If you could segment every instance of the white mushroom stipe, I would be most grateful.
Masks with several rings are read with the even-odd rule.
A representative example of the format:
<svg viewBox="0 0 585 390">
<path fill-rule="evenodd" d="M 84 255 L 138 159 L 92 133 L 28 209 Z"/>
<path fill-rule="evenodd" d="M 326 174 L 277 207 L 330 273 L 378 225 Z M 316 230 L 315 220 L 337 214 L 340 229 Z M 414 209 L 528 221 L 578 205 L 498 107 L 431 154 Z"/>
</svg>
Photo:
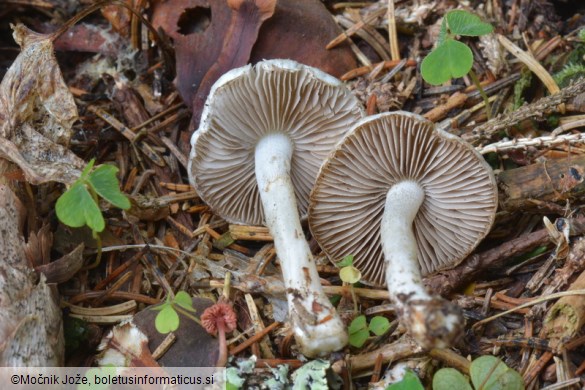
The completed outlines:
<svg viewBox="0 0 585 390">
<path fill-rule="evenodd" d="M 386 276 L 387 286 L 391 286 L 391 297 L 394 301 L 398 301 L 397 296 L 406 296 L 410 299 L 427 300 L 431 298 L 422 285 L 422 278 L 417 259 L 416 241 L 412 229 L 412 223 L 424 199 L 424 191 L 418 183 L 411 181 L 402 181 L 392 186 L 388 192 L 380 227 L 381 241 L 386 263 Z"/>
<path fill-rule="evenodd" d="M 424 288 L 420 269 L 417 259 L 417 246 L 412 227 L 413 222 L 425 197 L 424 189 L 416 182 L 407 180 L 394 184 L 387 193 L 380 229 L 382 249 L 385 257 L 386 265 L 386 280 L 391 299 L 395 304 L 412 336 L 422 347 L 447 347 L 453 339 L 459 336 L 463 326 L 463 320 L 457 307 L 449 302 L 430 296 Z"/>
<path fill-rule="evenodd" d="M 290 176 L 291 159 L 293 148 L 291 140 L 285 134 L 271 134 L 262 138 L 256 146 L 255 153 L 255 172 L 265 216 L 265 222 L 273 237 L 276 250 L 280 259 L 293 329 L 297 342 L 301 343 L 301 349 L 306 355 L 317 356 L 343 348 L 347 342 L 345 327 L 323 291 L 314 261 L 300 224 L 296 200 Z"/>
</svg>

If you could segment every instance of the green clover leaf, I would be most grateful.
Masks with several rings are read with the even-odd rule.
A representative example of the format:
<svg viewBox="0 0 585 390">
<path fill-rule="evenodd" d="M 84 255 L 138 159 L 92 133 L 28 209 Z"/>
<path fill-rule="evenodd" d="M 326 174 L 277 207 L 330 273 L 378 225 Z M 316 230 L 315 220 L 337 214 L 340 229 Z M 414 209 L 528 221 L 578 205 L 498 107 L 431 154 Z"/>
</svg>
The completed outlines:
<svg viewBox="0 0 585 390">
<path fill-rule="evenodd" d="M 105 227 L 105 222 L 98 206 L 83 182 L 77 181 L 56 201 L 55 209 L 58 219 L 66 225 L 73 227 L 80 227 L 86 225 L 94 231 L 99 232 L 103 231 Z"/>
<path fill-rule="evenodd" d="M 455 369 L 451 368 L 443 368 L 436 372 L 433 378 L 432 386 L 433 390 L 473 390 L 467 379 L 460 372 Z"/>
<path fill-rule="evenodd" d="M 468 36 L 478 36 L 487 34 L 493 32 L 493 26 L 488 23 L 483 22 L 478 16 L 463 10 L 454 10 L 448 12 L 443 19 L 439 33 L 435 49 L 422 61 L 421 68 L 421 73 L 425 81 L 433 85 L 439 85 L 451 79 L 464 76 L 471 70 L 473 62 L 473 55 L 471 49 L 465 44 L 455 40 L 457 35 Z"/>
<path fill-rule="evenodd" d="M 473 62 L 473 55 L 471 49 L 466 45 L 453 39 L 446 39 L 442 44 L 438 46 L 422 61 L 421 68 L 421 72 L 424 79 L 430 84 L 435 85 L 439 85 L 451 79 L 465 76 L 471 69 Z"/>
<path fill-rule="evenodd" d="M 369 332 L 367 322 L 365 315 L 360 315 L 353 320 L 348 328 L 349 337 L 349 341 L 350 345 L 358 348 L 364 345 L 367 340 L 369 336 Z"/>
<path fill-rule="evenodd" d="M 337 267 L 342 268 L 342 267 L 351 266 L 353 265 L 353 255 L 347 255 L 349 256 L 345 256 L 340 262 L 336 263 Z"/>
<path fill-rule="evenodd" d="M 95 234 L 103 231 L 105 227 L 105 222 L 98 204 L 97 195 L 99 195 L 107 201 L 117 207 L 124 209 L 130 208 L 130 201 L 124 194 L 120 192 L 119 185 L 116 175 L 118 168 L 110 165 L 103 165 L 92 171 L 95 161 L 93 158 L 84 169 L 81 175 L 66 192 L 62 194 L 57 201 L 55 207 L 56 215 L 61 222 L 71 227 L 80 227 L 87 225 Z"/>
<path fill-rule="evenodd" d="M 175 296 L 173 303 L 177 304 L 178 305 L 182 308 L 193 313 L 197 311 L 193 308 L 192 302 L 192 299 L 190 295 L 186 292 L 184 291 L 179 291 Z"/>
<path fill-rule="evenodd" d="M 405 374 L 403 378 L 400 382 L 394 383 L 384 389 L 386 390 L 425 390 L 420 380 L 416 374 L 409 369 Z"/>
<path fill-rule="evenodd" d="M 388 331 L 390 327 L 390 323 L 388 319 L 384 317 L 380 316 L 376 316 L 371 319 L 369 326 L 369 330 L 373 333 L 378 336 L 380 336 L 384 334 Z"/>
<path fill-rule="evenodd" d="M 524 386 L 522 378 L 518 372 L 510 368 L 503 362 L 499 359 L 493 356 L 482 356 L 472 361 L 470 368 L 471 381 L 476 389 L 491 390 L 523 390 Z"/>
<path fill-rule="evenodd" d="M 107 201 L 117 207 L 126 210 L 130 208 L 130 201 L 120 190 L 118 180 L 115 174 L 118 172 L 118 168 L 114 166 L 105 164 L 100 166 L 88 175 L 88 182 L 94 190 L 98 194 Z"/>
<path fill-rule="evenodd" d="M 160 334 L 166 334 L 176 330 L 179 326 L 179 317 L 175 310 L 172 306 L 172 304 L 164 303 L 165 307 L 157 314 L 155 321 L 155 327 Z"/>
<path fill-rule="evenodd" d="M 449 30 L 453 34 L 465 36 L 479 36 L 491 33 L 493 31 L 493 27 L 491 24 L 483 22 L 478 16 L 463 10 L 452 10 L 446 14 L 446 18 Z"/>
</svg>

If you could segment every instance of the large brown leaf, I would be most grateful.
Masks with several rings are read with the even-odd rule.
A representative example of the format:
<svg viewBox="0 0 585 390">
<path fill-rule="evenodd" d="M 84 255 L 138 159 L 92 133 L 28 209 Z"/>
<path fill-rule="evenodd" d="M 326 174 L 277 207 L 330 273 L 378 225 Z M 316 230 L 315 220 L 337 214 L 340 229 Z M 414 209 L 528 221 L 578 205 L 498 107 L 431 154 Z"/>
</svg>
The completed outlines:
<svg viewBox="0 0 585 390">
<path fill-rule="evenodd" d="M 51 181 L 71 183 L 80 175 L 80 171 L 85 164 L 67 148 L 71 135 L 71 127 L 78 117 L 76 105 L 63 79 L 53 51 L 53 35 L 37 34 L 21 24 L 12 27 L 14 39 L 21 47 L 22 51 L 8 70 L 0 85 L 0 156 L 18 165 L 29 182 L 36 184 Z"/>
<path fill-rule="evenodd" d="M 237 63 L 222 67 L 222 72 L 217 72 L 214 66 L 220 57 L 226 56 L 225 50 L 230 48 L 230 32 L 234 30 L 232 24 L 242 19 L 234 18 L 226 0 L 158 0 L 153 3 L 153 26 L 162 28 L 175 42 L 177 69 L 176 85 L 185 102 L 189 105 L 204 100 L 208 92 L 207 85 L 201 90 L 201 84 L 211 85 L 224 73 L 232 68 L 244 65 L 242 53 L 232 56 L 238 59 Z M 326 50 L 324 46 L 341 32 L 331 15 L 319 0 L 278 0 L 272 17 L 265 20 L 255 19 L 255 23 L 262 23 L 259 31 L 249 30 L 258 35 L 249 55 L 248 62 L 254 63 L 264 59 L 287 58 L 312 66 L 338 77 L 357 66 L 355 57 L 348 45 L 342 45 L 332 50 Z M 193 106 L 193 120 L 190 127 L 191 131 L 198 126 L 200 113 L 200 107 Z M 251 44 L 249 37 L 236 37 L 244 40 L 247 48 Z M 256 4 L 266 2 L 256 0 Z M 241 49 L 238 44 L 232 47 Z"/>
</svg>

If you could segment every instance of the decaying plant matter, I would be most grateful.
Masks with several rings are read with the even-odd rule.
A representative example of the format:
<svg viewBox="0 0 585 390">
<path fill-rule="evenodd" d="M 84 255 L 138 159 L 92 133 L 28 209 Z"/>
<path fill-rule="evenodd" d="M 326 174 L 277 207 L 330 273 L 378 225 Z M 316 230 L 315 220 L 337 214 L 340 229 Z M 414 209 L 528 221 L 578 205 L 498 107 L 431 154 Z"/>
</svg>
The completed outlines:
<svg viewBox="0 0 585 390">
<path fill-rule="evenodd" d="M 0 15 L 0 179 L 22 205 L 24 221 L 15 223 L 12 199 L 0 211 L 6 217 L 0 241 L 0 334 L 0 357 L 14 364 L 87 366 L 96 363 L 95 349 L 112 327 L 131 318 L 141 331 L 133 347 L 117 348 L 116 365 L 215 366 L 219 341 L 190 321 L 182 321 L 172 336 L 157 333 L 153 309 L 169 290 L 192 295 L 197 317 L 222 294 L 236 313 L 237 329 L 226 337 L 227 366 L 239 386 L 277 388 L 312 386 L 385 388 L 410 368 L 409 374 L 429 389 L 439 368 L 449 367 L 467 375 L 472 360 L 504 361 L 486 374 L 496 377 L 504 366 L 520 373 L 527 389 L 583 387 L 585 378 L 582 295 L 585 167 L 584 159 L 585 61 L 584 4 L 564 1 L 471 1 L 420 0 L 349 2 L 330 0 L 115 0 L 91 3 L 103 13 L 82 10 L 87 1 L 41 0 L 3 0 Z M 382 155 L 398 154 L 401 168 L 416 168 L 405 152 L 418 148 L 426 166 L 449 160 L 406 140 L 393 153 L 386 138 L 396 139 L 395 128 L 355 144 L 356 157 L 345 164 L 356 169 L 330 185 L 347 189 L 354 202 L 332 192 L 321 196 L 329 203 L 306 221 L 307 196 L 314 182 L 295 173 L 299 166 L 317 171 L 336 143 L 326 138 L 293 139 L 290 181 L 305 184 L 290 195 L 296 203 L 286 214 L 296 220 L 290 238 L 302 251 L 283 250 L 282 217 L 273 207 L 265 215 L 260 192 L 275 186 L 243 183 L 256 174 L 255 150 L 244 159 L 236 150 L 249 141 L 231 141 L 223 151 L 201 150 L 220 162 L 231 158 L 248 172 L 229 178 L 224 170 L 200 179 L 196 191 L 189 183 L 190 136 L 199 124 L 209 91 L 230 69 L 285 57 L 338 77 L 374 119 L 395 115 L 397 109 L 426 118 L 419 122 L 471 142 L 496 177 L 498 210 L 489 233 L 470 241 L 462 229 L 477 222 L 456 222 L 458 215 L 478 210 L 453 204 L 482 197 L 474 189 L 460 199 L 436 200 L 439 192 L 474 180 L 455 170 L 465 163 L 459 154 L 451 166 L 433 175 L 446 186 L 440 189 L 421 181 L 425 194 L 416 215 L 395 203 L 396 196 L 381 176 L 393 166 L 383 163 Z M 97 164 L 114 164 L 120 191 L 131 198 L 132 207 L 124 212 L 103 202 L 96 203 L 104 219 L 102 262 L 93 270 L 83 267 L 94 262 L 97 246 L 88 231 L 59 224 L 54 203 L 94 157 Z M 457 37 L 473 51 L 473 70 L 488 98 L 490 113 L 471 78 L 459 77 L 439 86 L 428 85 L 420 75 L 421 63 L 441 37 L 441 23 L 450 12 L 473 14 L 495 27 L 495 33 L 473 38 Z M 366 331 L 359 343 L 342 348 L 345 332 L 356 316 L 366 324 L 385 317 L 389 331 L 381 335 Z M 335 263 L 351 253 L 367 284 L 344 289 Z M 303 348 L 302 321 L 286 321 L 289 307 L 308 324 L 309 333 L 335 323 L 334 337 L 319 337 Z M 206 194 L 209 189 L 228 196 L 222 207 L 255 212 L 253 220 L 229 218 Z M 467 240 L 478 246 L 457 265 L 446 269 L 456 244 Z M 280 105 L 298 108 L 324 94 L 320 91 L 305 102 L 288 86 Z M 449 211 L 429 219 L 431 228 L 415 233 L 431 201 Z M 419 192 L 410 173 L 396 178 L 396 191 L 415 188 L 405 201 L 412 204 Z M 237 114 L 238 120 L 254 116 L 270 103 L 255 101 Z M 296 118 L 306 125 L 320 121 L 332 104 Z M 384 268 L 396 270 L 399 256 L 423 261 L 401 272 L 385 273 Z M 55 329 L 63 318 L 68 349 L 65 356 Z M 258 150 L 272 152 L 287 139 L 260 141 Z M 333 221 L 311 231 L 311 220 L 329 212 Z M 342 237 L 348 244 L 327 247 L 319 235 Z M 374 211 L 366 213 L 371 189 L 378 189 Z M 424 349 L 450 340 L 454 334 L 454 349 Z M 351 118 L 338 129 L 345 135 L 360 120 Z M 257 192 L 253 203 L 236 194 L 241 189 Z M 352 216 L 374 216 L 373 222 L 358 226 Z M 362 250 L 374 240 L 385 256 Z M 329 357 L 307 363 L 299 352 Z M 222 115 L 210 122 L 224 126 L 233 121 Z M 66 19 L 86 15 L 69 31 Z M 306 272 L 289 257 L 312 263 Z M 451 227 L 449 237 L 438 236 L 438 227 Z M 223 103 L 223 114 L 243 106 Z M 58 289 L 62 311 L 50 297 Z M 396 238 L 382 240 L 381 226 Z M 294 293 L 307 286 L 318 295 Z M 242 126 L 249 136 L 261 126 Z M 422 124 L 416 137 L 428 141 Z M 33 343 L 37 354 L 21 353 Z M 339 202 L 337 214 L 324 209 Z M 259 158 L 259 165 L 268 167 L 273 161 Z M 111 345 L 125 338 L 107 337 Z M 277 230 L 261 226 L 267 219 Z M 308 164 L 310 154 L 322 160 Z M 272 113 L 259 122 L 272 123 Z"/>
<path fill-rule="evenodd" d="M 36 33 L 20 24 L 13 27 L 15 40 L 21 47 L 21 52 L 5 75 L 0 85 L 0 157 L 17 165 L 22 171 L 27 180 L 35 184 L 51 181 L 69 183 L 79 177 L 84 162 L 68 149 L 73 124 L 77 119 L 77 108 L 63 79 L 53 51 L 52 43 L 55 38 L 52 34 L 45 35 Z M 12 170 L 6 167 L 3 171 Z"/>
</svg>

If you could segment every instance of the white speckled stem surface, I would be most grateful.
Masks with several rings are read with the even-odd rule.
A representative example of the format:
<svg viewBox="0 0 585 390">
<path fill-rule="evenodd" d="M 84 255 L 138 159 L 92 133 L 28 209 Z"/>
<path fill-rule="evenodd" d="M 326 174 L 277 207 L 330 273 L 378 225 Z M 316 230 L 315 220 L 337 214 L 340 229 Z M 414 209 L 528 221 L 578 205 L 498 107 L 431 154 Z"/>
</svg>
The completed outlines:
<svg viewBox="0 0 585 390">
<path fill-rule="evenodd" d="M 463 325 L 463 320 L 456 306 L 440 298 L 433 297 L 427 293 L 423 284 L 421 273 L 417 259 L 417 247 L 412 226 L 415 217 L 424 200 L 425 195 L 424 190 L 419 184 L 413 181 L 401 181 L 391 187 L 387 195 L 384 212 L 381 222 L 381 241 L 386 263 L 386 274 L 387 286 L 391 297 L 397 308 L 402 320 L 415 340 L 422 346 L 427 348 L 448 346 L 459 334 Z"/>
<path fill-rule="evenodd" d="M 296 340 L 303 354 L 311 357 L 322 356 L 345 347 L 348 338 L 345 327 L 323 291 L 315 264 L 300 223 L 295 195 L 289 174 L 293 146 L 289 138 L 283 134 L 273 134 L 264 137 L 257 145 L 255 151 L 255 167 L 256 177 L 265 215 L 266 223 L 273 237 L 277 253 L 280 260 L 289 308 L 289 314 Z"/>
<path fill-rule="evenodd" d="M 416 183 L 412 181 L 403 181 L 392 186 L 387 195 L 383 216 L 381 222 L 381 241 L 386 263 L 386 275 L 387 285 L 392 299 L 398 304 L 403 304 L 407 301 L 398 297 L 408 297 L 408 299 L 427 300 L 431 298 L 423 287 L 420 269 L 417 260 L 416 241 L 412 229 L 412 223 L 424 199 L 424 190 Z"/>
</svg>

